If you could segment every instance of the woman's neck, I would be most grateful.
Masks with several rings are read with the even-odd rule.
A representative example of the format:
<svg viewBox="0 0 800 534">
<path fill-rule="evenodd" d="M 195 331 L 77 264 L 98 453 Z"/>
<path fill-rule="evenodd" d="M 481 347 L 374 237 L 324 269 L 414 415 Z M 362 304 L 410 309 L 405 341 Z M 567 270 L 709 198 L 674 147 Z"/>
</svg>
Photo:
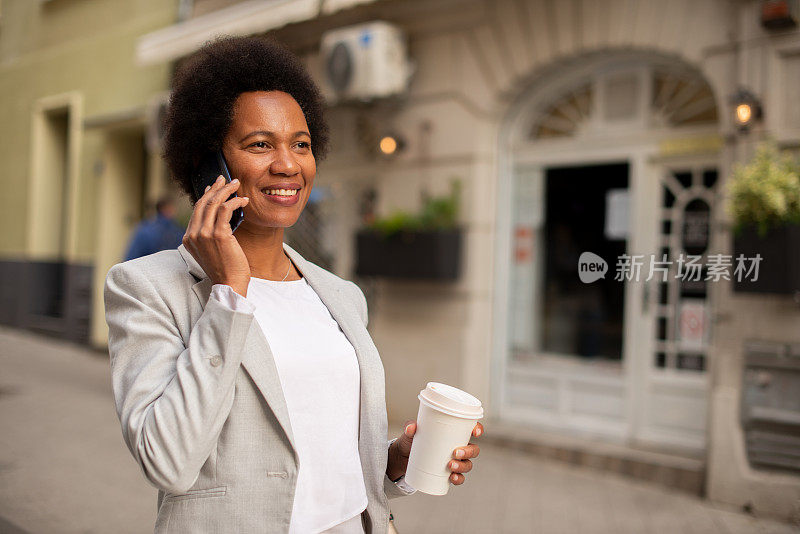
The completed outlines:
<svg viewBox="0 0 800 534">
<path fill-rule="evenodd" d="M 284 251 L 283 244 L 284 228 L 272 228 L 265 232 L 253 232 L 244 227 L 239 227 L 234 235 L 248 260 L 250 266 L 251 276 L 271 280 L 282 280 L 289 269 L 289 274 L 285 280 L 296 280 L 301 278 Z"/>
</svg>

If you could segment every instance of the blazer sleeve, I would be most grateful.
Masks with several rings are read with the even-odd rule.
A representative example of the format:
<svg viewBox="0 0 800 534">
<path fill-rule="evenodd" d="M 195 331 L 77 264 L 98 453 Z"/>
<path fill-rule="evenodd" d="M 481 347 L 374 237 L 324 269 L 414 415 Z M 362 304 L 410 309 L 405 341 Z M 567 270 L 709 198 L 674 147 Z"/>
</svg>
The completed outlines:
<svg viewBox="0 0 800 534">
<path fill-rule="evenodd" d="M 392 481 L 386 474 L 384 480 L 384 491 L 388 499 L 406 496 L 416 493 L 416 489 L 409 485 L 404 479 L 404 475 L 396 482 Z M 395 438 L 388 441 L 388 448 L 390 445 L 399 438 Z"/>
<path fill-rule="evenodd" d="M 242 359 L 245 339 L 254 319 L 253 313 L 233 310 L 214 297 L 209 299 L 203 312 L 193 327 L 186 344 L 181 336 L 171 311 L 162 296 L 140 269 L 134 269 L 125 264 L 117 264 L 107 274 L 104 294 L 109 336 L 112 388 L 125 442 L 150 484 L 171 493 L 184 493 L 193 486 L 203 465 L 212 452 L 233 403 L 236 374 Z"/>
</svg>

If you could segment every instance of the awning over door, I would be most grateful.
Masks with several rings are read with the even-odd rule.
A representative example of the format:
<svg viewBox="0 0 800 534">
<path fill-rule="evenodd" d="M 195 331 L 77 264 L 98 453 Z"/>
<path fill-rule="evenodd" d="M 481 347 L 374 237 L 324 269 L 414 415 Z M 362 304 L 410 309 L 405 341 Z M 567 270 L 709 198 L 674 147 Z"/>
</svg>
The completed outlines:
<svg viewBox="0 0 800 534">
<path fill-rule="evenodd" d="M 301 22 L 364 4 L 372 3 L 377 0 L 250 0 L 169 26 L 142 36 L 137 42 L 136 59 L 138 64 L 144 66 L 171 61 L 192 53 L 207 41 L 219 35 L 252 35 L 283 27 L 289 24 Z"/>
</svg>

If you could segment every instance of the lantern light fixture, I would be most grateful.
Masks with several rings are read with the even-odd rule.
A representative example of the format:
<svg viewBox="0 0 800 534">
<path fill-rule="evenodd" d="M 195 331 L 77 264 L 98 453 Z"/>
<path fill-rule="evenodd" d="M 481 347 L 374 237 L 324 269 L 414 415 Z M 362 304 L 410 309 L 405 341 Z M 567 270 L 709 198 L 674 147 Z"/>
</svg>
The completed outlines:
<svg viewBox="0 0 800 534">
<path fill-rule="evenodd" d="M 381 137 L 378 144 L 378 148 L 381 155 L 387 157 L 393 156 L 402 151 L 405 146 L 405 143 L 402 137 L 396 134 L 388 134 Z"/>
<path fill-rule="evenodd" d="M 739 88 L 731 97 L 730 101 L 734 112 L 734 121 L 738 127 L 742 132 L 747 132 L 753 124 L 761 119 L 763 115 L 761 104 L 757 97 L 746 88 Z"/>
</svg>

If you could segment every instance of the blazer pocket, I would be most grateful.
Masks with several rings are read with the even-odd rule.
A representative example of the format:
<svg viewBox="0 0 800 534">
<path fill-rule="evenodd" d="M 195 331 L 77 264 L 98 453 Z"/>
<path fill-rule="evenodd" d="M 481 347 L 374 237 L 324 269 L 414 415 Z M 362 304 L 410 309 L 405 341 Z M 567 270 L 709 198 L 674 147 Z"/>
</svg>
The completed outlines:
<svg viewBox="0 0 800 534">
<path fill-rule="evenodd" d="M 188 492 L 180 494 L 167 494 L 164 502 L 171 501 L 215 497 L 220 497 L 225 495 L 227 491 L 226 485 L 213 488 L 190 490 Z"/>
</svg>

